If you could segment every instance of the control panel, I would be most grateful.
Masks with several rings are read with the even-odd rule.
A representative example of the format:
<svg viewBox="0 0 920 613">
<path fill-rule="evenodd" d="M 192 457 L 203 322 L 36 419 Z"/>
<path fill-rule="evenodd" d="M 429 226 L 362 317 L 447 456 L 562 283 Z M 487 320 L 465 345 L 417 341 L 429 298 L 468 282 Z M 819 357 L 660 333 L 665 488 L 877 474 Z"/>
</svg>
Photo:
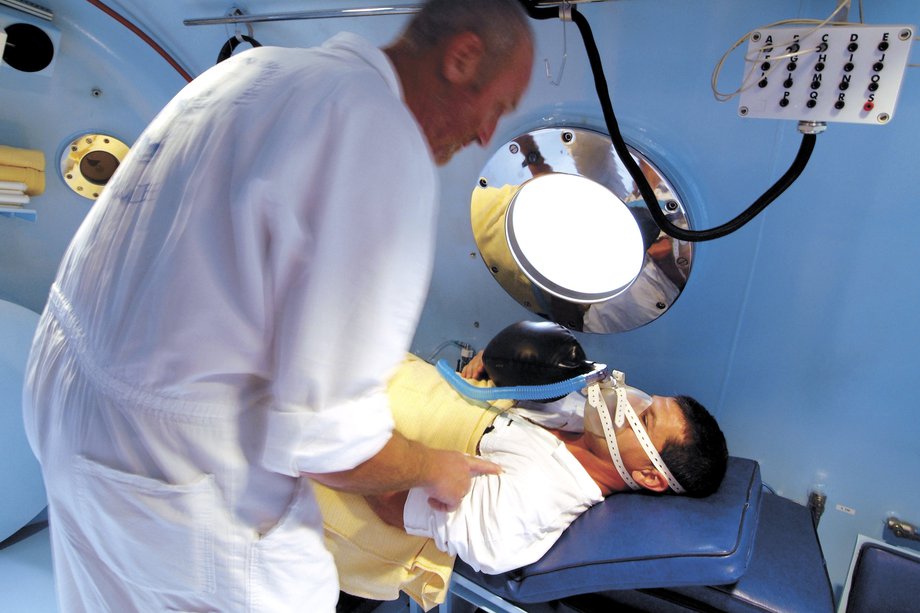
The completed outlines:
<svg viewBox="0 0 920 613">
<path fill-rule="evenodd" d="M 783 27 L 757 30 L 751 34 L 745 58 L 745 84 L 740 96 L 738 112 L 741 117 L 783 119 L 817 122 L 842 122 L 884 125 L 892 119 L 916 29 L 910 25 L 875 26 L 855 24 L 818 27 Z"/>
</svg>

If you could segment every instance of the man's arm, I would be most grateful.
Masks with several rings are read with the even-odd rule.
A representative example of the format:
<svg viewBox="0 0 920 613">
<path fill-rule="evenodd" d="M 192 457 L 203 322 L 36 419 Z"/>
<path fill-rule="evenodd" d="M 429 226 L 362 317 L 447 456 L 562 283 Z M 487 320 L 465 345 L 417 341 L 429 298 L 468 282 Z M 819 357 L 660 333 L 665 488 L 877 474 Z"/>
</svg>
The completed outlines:
<svg viewBox="0 0 920 613">
<path fill-rule="evenodd" d="M 398 491 L 375 495 L 369 495 L 364 497 L 371 508 L 377 515 L 381 519 L 386 523 L 401 530 L 405 530 L 403 515 L 406 502 L 408 495 L 408 491 Z"/>
<path fill-rule="evenodd" d="M 455 511 L 445 512 L 430 508 L 425 493 L 417 489 L 411 489 L 404 503 L 398 495 L 373 497 L 367 501 L 384 522 L 398 526 L 398 514 L 401 506 L 404 528 L 408 534 L 431 538 L 438 549 L 461 558 L 475 569 L 491 574 L 504 572 L 536 561 L 546 552 L 575 518 L 589 507 L 603 499 L 601 492 L 575 457 L 565 451 L 564 443 L 536 425 L 517 421 L 499 426 L 479 442 L 483 455 L 501 464 L 504 471 L 499 475 L 485 475 L 475 478 L 471 490 Z"/>
<path fill-rule="evenodd" d="M 373 457 L 352 469 L 342 472 L 306 474 L 312 479 L 333 489 L 368 495 L 420 487 L 427 493 L 429 503 L 434 509 L 445 511 L 454 510 L 470 488 L 472 476 L 487 474 L 498 474 L 502 471 L 498 465 L 482 459 L 457 452 L 434 449 L 408 439 L 395 431 L 385 446 Z"/>
</svg>

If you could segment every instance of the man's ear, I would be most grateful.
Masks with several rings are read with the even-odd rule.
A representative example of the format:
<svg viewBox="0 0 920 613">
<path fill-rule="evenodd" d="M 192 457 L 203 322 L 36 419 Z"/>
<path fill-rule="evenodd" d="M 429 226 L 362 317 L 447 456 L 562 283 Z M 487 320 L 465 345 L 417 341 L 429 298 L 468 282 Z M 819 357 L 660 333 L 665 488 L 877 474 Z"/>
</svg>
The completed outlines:
<svg viewBox="0 0 920 613">
<path fill-rule="evenodd" d="M 669 487 L 667 480 L 662 473 L 652 467 L 648 467 L 643 469 L 632 471 L 632 478 L 642 487 L 649 490 L 660 493 L 666 491 Z"/>
<path fill-rule="evenodd" d="M 485 50 L 484 44 L 481 38 L 472 32 L 462 32 L 449 39 L 446 45 L 442 62 L 442 73 L 446 80 L 455 85 L 464 86 L 474 82 L 478 77 Z"/>
</svg>

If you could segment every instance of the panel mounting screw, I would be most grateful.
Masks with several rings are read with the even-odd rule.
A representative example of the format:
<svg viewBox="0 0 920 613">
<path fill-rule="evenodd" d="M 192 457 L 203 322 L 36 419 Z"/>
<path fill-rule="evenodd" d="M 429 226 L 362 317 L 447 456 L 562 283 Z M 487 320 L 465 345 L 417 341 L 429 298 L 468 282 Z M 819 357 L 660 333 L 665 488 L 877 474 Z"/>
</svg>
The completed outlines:
<svg viewBox="0 0 920 613">
<path fill-rule="evenodd" d="M 480 187 L 484 188 L 488 186 L 488 182 L 485 177 L 481 177 L 479 180 L 479 183 Z"/>
<path fill-rule="evenodd" d="M 573 135 L 575 134 L 570 131 L 564 131 L 561 137 L 564 143 L 570 143 L 574 141 L 575 136 Z"/>
<path fill-rule="evenodd" d="M 891 116 L 887 113 L 880 113 L 877 117 L 877 121 L 882 124 L 886 123 L 890 120 Z"/>
<path fill-rule="evenodd" d="M 912 36 L 912 31 L 909 29 L 905 29 L 900 32 L 899 33 L 899 38 L 903 41 L 909 40 Z"/>
<path fill-rule="evenodd" d="M 666 204 L 666 209 L 669 211 L 675 211 L 679 208 L 679 204 L 674 200 L 669 200 Z"/>
<path fill-rule="evenodd" d="M 759 42 L 761 39 L 761 33 L 759 32 L 754 32 L 751 36 L 751 40 L 754 42 Z"/>
<path fill-rule="evenodd" d="M 738 111 L 739 115 L 743 116 L 747 115 L 749 111 L 748 107 L 744 106 L 741 106 Z"/>
<path fill-rule="evenodd" d="M 517 154 L 519 151 L 519 147 L 516 143 L 512 143 L 509 147 L 509 150 L 511 154 Z"/>
</svg>

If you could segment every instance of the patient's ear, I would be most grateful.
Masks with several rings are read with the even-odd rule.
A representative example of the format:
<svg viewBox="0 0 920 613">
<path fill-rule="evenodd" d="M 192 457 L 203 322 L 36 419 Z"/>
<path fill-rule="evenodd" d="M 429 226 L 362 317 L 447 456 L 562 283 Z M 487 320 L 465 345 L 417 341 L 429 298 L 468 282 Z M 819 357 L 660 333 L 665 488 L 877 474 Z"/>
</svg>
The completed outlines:
<svg viewBox="0 0 920 613">
<path fill-rule="evenodd" d="M 633 479 L 643 488 L 656 492 L 665 492 L 669 487 L 667 480 L 662 473 L 651 467 L 638 470 L 632 472 Z"/>
</svg>

